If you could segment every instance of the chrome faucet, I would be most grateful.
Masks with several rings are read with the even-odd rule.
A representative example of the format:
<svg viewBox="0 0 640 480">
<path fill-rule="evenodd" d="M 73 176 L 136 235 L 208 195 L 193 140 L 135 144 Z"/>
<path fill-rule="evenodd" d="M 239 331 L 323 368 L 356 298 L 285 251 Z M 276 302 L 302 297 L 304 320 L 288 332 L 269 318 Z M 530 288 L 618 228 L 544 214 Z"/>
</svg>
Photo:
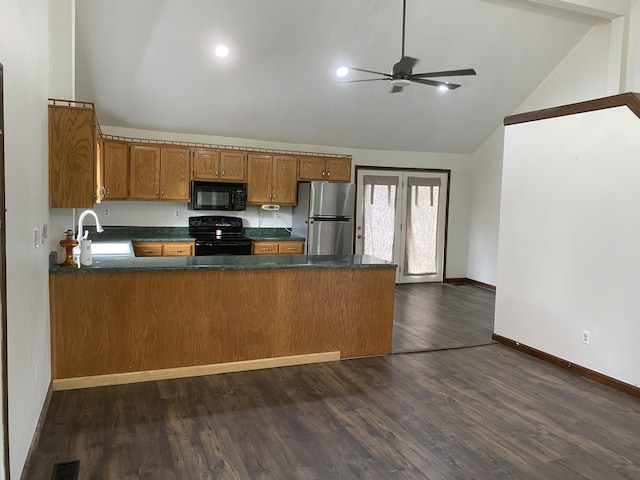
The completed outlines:
<svg viewBox="0 0 640 480">
<path fill-rule="evenodd" d="M 103 227 L 101 225 L 97 215 L 94 210 L 88 209 L 83 212 L 79 217 L 78 222 L 78 229 L 76 239 L 79 243 L 84 237 L 83 230 L 83 222 L 84 218 L 88 215 L 92 215 L 95 219 L 96 223 L 96 230 L 99 234 L 104 231 Z"/>
</svg>

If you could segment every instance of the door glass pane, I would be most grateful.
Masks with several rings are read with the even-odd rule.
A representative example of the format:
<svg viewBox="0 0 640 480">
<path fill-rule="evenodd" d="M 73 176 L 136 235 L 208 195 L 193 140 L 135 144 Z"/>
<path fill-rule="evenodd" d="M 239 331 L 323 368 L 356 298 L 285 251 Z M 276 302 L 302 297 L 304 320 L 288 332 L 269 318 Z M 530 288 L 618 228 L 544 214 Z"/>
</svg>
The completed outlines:
<svg viewBox="0 0 640 480">
<path fill-rule="evenodd" d="M 396 205 L 397 185 L 366 184 L 364 190 L 364 231 L 363 235 L 364 245 L 364 254 L 371 255 L 389 261 L 393 262 L 394 236 L 396 213 Z"/>
<path fill-rule="evenodd" d="M 406 246 L 406 275 L 432 275 L 437 273 L 437 236 L 438 204 L 440 189 L 439 185 L 410 185 L 408 195 Z"/>
</svg>

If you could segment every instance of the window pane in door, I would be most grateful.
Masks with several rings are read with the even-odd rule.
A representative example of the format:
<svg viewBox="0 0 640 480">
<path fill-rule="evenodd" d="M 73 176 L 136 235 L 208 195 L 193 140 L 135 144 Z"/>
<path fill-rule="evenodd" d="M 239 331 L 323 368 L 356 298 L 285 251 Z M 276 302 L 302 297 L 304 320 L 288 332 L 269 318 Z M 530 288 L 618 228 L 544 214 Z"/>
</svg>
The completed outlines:
<svg viewBox="0 0 640 480">
<path fill-rule="evenodd" d="M 409 184 L 407 218 L 405 274 L 410 275 L 432 275 L 437 273 L 437 238 L 438 202 L 440 190 L 439 181 L 435 181 L 430 184 L 429 179 L 421 179 L 412 183 L 410 177 Z"/>
<path fill-rule="evenodd" d="M 374 256 L 389 261 L 393 261 L 394 240 L 397 186 L 395 185 L 366 184 L 364 190 L 364 230 L 363 234 L 364 246 L 364 254 Z"/>
</svg>

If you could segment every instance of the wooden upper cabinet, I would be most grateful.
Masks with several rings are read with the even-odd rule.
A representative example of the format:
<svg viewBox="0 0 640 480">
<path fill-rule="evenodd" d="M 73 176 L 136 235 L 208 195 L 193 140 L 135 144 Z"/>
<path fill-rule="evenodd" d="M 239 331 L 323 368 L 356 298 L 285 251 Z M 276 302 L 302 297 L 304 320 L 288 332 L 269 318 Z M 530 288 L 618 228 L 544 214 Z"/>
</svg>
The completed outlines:
<svg viewBox="0 0 640 480">
<path fill-rule="evenodd" d="M 130 149 L 129 168 L 129 199 L 144 200 L 164 200 L 189 202 L 190 170 L 190 152 L 189 147 L 144 145 L 132 145 Z"/>
<path fill-rule="evenodd" d="M 325 157 L 314 157 L 302 156 L 299 160 L 299 167 L 298 180 L 305 181 L 320 180 L 324 180 L 325 170 Z"/>
<path fill-rule="evenodd" d="M 131 145 L 130 150 L 129 173 L 129 198 L 136 200 L 155 200 L 160 198 L 160 147 L 153 145 Z"/>
<path fill-rule="evenodd" d="M 181 147 L 167 147 L 163 146 L 161 149 L 160 176 L 160 199 L 170 201 L 179 201 L 188 202 L 190 193 L 190 152 L 189 148 Z"/>
<path fill-rule="evenodd" d="M 225 181 L 229 181 L 246 182 L 246 173 L 247 167 L 246 154 L 243 152 L 230 152 L 222 151 L 220 154 L 220 180 Z"/>
<path fill-rule="evenodd" d="M 103 169 L 104 191 L 103 195 L 105 200 L 125 200 L 128 196 L 129 172 L 129 159 L 128 144 L 124 142 L 112 140 L 103 140 L 102 145 Z"/>
<path fill-rule="evenodd" d="M 297 202 L 297 179 L 298 158 L 290 156 L 273 156 L 273 173 L 272 202 L 281 205 L 295 205 Z"/>
<path fill-rule="evenodd" d="M 94 110 L 91 108 L 49 105 L 49 204 L 50 208 L 92 208 L 95 202 L 96 186 L 98 182 L 96 177 L 97 163 L 96 147 L 97 143 Z"/>
<path fill-rule="evenodd" d="M 302 156 L 299 161 L 299 167 L 298 180 L 303 181 L 324 180 L 334 182 L 350 182 L 351 178 L 351 159 L 346 157 L 328 157 Z"/>
<path fill-rule="evenodd" d="M 248 157 L 247 168 L 248 166 L 247 179 L 247 203 L 260 204 L 271 204 L 272 165 L 272 155 L 257 155 L 250 154 Z"/>
<path fill-rule="evenodd" d="M 325 159 L 326 171 L 326 180 L 332 182 L 351 182 L 351 159 L 342 157 L 331 157 Z"/>
<path fill-rule="evenodd" d="M 268 204 L 295 205 L 297 200 L 297 157 L 280 155 L 265 155 L 253 154 L 248 156 L 247 191 L 247 203 L 254 204 Z"/>
<path fill-rule="evenodd" d="M 244 152 L 226 151 L 220 151 L 212 149 L 201 148 L 194 149 L 193 164 L 193 179 L 202 180 L 245 182 L 246 178 L 247 164 L 246 155 Z"/>
</svg>

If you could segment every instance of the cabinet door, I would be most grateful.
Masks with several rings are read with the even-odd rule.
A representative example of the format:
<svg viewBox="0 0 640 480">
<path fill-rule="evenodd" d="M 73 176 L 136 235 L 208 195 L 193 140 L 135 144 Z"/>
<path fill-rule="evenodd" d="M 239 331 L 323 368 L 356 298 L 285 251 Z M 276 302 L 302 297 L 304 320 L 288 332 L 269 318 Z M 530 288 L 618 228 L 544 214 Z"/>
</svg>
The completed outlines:
<svg viewBox="0 0 640 480">
<path fill-rule="evenodd" d="M 299 167 L 298 180 L 305 181 L 320 180 L 324 180 L 325 170 L 325 159 L 322 157 L 310 157 L 302 156 L 299 160 Z"/>
<path fill-rule="evenodd" d="M 226 152 L 224 151 L 220 153 L 220 179 L 224 181 L 231 181 L 246 182 L 246 156 L 244 152 Z"/>
<path fill-rule="evenodd" d="M 165 256 L 192 256 L 194 249 L 194 242 L 164 242 L 162 249 L 162 254 Z"/>
<path fill-rule="evenodd" d="M 217 180 L 220 176 L 219 165 L 220 167 L 220 152 L 210 149 L 194 149 L 193 166 L 193 178 L 200 180 Z"/>
<path fill-rule="evenodd" d="M 297 157 L 283 156 L 273 156 L 273 177 L 272 202 L 281 205 L 295 205 L 297 201 L 297 167 L 298 161 Z"/>
<path fill-rule="evenodd" d="M 49 105 L 49 208 L 92 208 L 94 204 L 95 186 L 95 141 L 94 112 L 91 108 L 70 107 Z"/>
<path fill-rule="evenodd" d="M 284 241 L 279 243 L 278 248 L 278 253 L 282 255 L 294 255 L 303 254 L 304 250 L 304 241 Z"/>
<path fill-rule="evenodd" d="M 162 252 L 163 246 L 162 242 L 134 242 L 133 245 L 134 251 L 134 255 L 137 257 L 162 256 Z"/>
<path fill-rule="evenodd" d="M 256 241 L 252 243 L 252 255 L 274 255 L 278 254 L 279 246 L 277 242 L 261 241 Z"/>
<path fill-rule="evenodd" d="M 350 182 L 351 178 L 351 159 L 347 158 L 326 158 L 326 180 L 333 182 Z"/>
<path fill-rule="evenodd" d="M 104 182 L 104 198 L 107 200 L 125 200 L 128 195 L 129 163 L 128 160 L 128 143 L 112 140 L 104 140 L 102 149 L 104 170 L 103 172 Z"/>
<path fill-rule="evenodd" d="M 151 145 L 134 145 L 130 147 L 129 178 L 129 199 L 154 200 L 159 199 L 160 163 L 160 147 Z"/>
<path fill-rule="evenodd" d="M 267 204 L 271 203 L 272 156 L 268 155 L 248 155 L 247 188 L 247 203 L 260 204 Z"/>
<path fill-rule="evenodd" d="M 104 142 L 96 125 L 95 139 L 96 137 L 95 152 L 95 173 L 94 177 L 95 181 L 95 190 L 94 199 L 95 203 L 103 202 L 105 194 L 104 173 Z"/>
<path fill-rule="evenodd" d="M 163 147 L 161 149 L 160 178 L 160 198 L 163 200 L 188 202 L 190 193 L 190 152 L 189 148 L 183 147 Z"/>
</svg>

